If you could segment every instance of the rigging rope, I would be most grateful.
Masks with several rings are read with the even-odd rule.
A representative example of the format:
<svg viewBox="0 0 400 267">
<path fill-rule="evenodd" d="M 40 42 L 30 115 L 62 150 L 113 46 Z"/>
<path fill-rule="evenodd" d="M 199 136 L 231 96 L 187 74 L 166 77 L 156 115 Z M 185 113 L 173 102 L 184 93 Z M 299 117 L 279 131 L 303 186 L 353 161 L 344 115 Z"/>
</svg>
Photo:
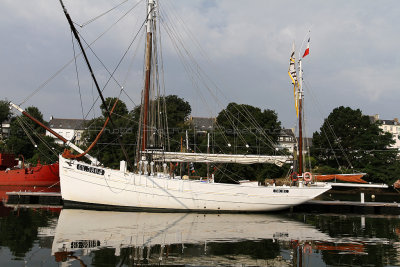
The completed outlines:
<svg viewBox="0 0 400 267">
<path fill-rule="evenodd" d="M 47 154 L 42 151 L 33 139 L 29 132 L 24 125 L 24 124 L 29 127 L 32 132 L 38 137 L 39 137 L 38 133 L 37 135 L 35 130 L 30 127 L 29 123 L 28 123 L 18 116 L 16 117 L 21 127 L 29 139 L 37 150 L 51 162 L 52 160 L 51 158 L 47 156 Z M 41 140 L 49 150 L 57 156 L 57 155 L 47 144 L 44 140 Z"/>
<path fill-rule="evenodd" d="M 29 95 L 18 105 L 21 106 L 25 103 L 42 89 L 51 81 L 56 77 L 73 62 L 74 62 L 75 58 L 81 56 L 79 55 L 83 55 L 81 51 L 80 53 L 76 55 L 76 57 L 71 59 L 52 75 L 44 82 L 39 86 Z M 94 44 L 108 32 L 128 14 L 135 8 L 139 5 L 140 2 L 138 2 L 130 9 L 125 13 L 116 21 L 108 28 L 95 39 L 86 47 L 83 49 L 85 50 Z"/>
<path fill-rule="evenodd" d="M 117 70 L 134 42 L 144 26 L 147 20 L 147 18 L 145 19 L 138 31 L 134 36 L 128 47 L 123 54 L 117 65 L 114 69 L 112 73 L 111 73 L 105 65 L 97 55 L 92 49 L 90 46 L 88 47 L 109 74 L 110 76 L 105 84 L 102 89 L 101 92 L 105 92 L 104 91 L 111 79 L 113 79 L 120 88 L 121 89 L 123 89 L 123 86 L 115 79 L 114 74 Z M 93 103 L 86 116 L 85 116 L 86 118 L 94 107 L 100 97 L 99 95 Z M 86 40 L 79 34 L 84 42 L 87 44 Z"/>
<path fill-rule="evenodd" d="M 322 109 L 319 102 L 317 101 L 310 84 L 307 82 L 305 82 L 305 87 L 314 101 L 317 105 L 316 106 L 318 110 L 322 117 Z M 333 147 L 328 137 L 327 132 L 327 131 L 323 129 L 324 134 L 329 145 L 334 155 L 336 162 L 341 170 L 341 166 L 339 162 L 335 152 L 334 153 Z M 347 154 L 340 143 L 341 142 L 337 142 L 338 145 L 340 150 L 344 156 L 350 168 L 354 168 L 353 167 L 348 157 Z M 326 119 L 328 123 L 328 132 L 330 132 L 335 140 L 339 140 L 339 139 L 336 135 L 329 121 L 328 116 Z"/>
<path fill-rule="evenodd" d="M 74 55 L 74 59 L 76 75 L 77 81 L 78 89 L 80 100 L 82 116 L 83 120 L 84 118 L 84 113 L 82 97 L 80 83 L 78 69 L 76 58 L 76 53 L 75 49 L 74 38 L 71 31 L 71 38 L 73 50 Z"/>
<path fill-rule="evenodd" d="M 91 19 L 86 22 L 81 24 L 78 24 L 74 23 L 77 25 L 82 28 L 93 22 L 98 19 L 107 14 L 113 10 L 117 8 L 128 1 L 130 0 L 125 0 L 121 2 L 121 3 L 110 9 Z M 140 2 L 144 1 L 142 0 L 140 1 L 138 2 Z"/>
<path fill-rule="evenodd" d="M 209 86 L 205 82 L 203 78 L 207 78 L 214 86 L 217 89 L 219 89 L 213 81 L 207 76 L 199 65 L 195 60 L 192 55 L 185 47 L 181 40 L 184 38 L 179 38 L 180 34 L 175 31 L 173 25 L 170 25 L 162 19 L 162 25 L 166 31 L 170 38 L 179 56 L 181 61 L 185 68 L 189 76 L 192 77 L 192 83 L 195 87 L 199 89 L 199 86 L 194 82 L 194 78 L 193 74 L 198 77 L 199 80 L 203 80 L 204 86 L 208 91 L 214 98 L 221 107 L 222 105 L 218 100 L 218 99 Z M 259 140 L 266 145 L 275 150 L 275 143 L 267 136 L 261 131 L 262 135 L 267 138 L 268 143 L 262 140 Z M 197 67 L 195 68 L 191 67 L 185 59 L 184 54 L 186 54 L 190 61 Z M 237 131 L 237 127 L 232 124 L 232 119 L 226 110 L 224 111 L 227 112 L 227 116 L 231 123 Z M 247 144 L 247 143 L 241 133 L 239 137 L 243 143 Z M 249 120 L 253 126 L 255 120 L 250 113 L 248 114 L 251 119 L 252 117 L 253 121 Z M 223 137 L 226 143 L 229 144 L 226 136 Z M 195 92 L 201 94 L 200 89 Z M 239 113 L 244 114 L 236 107 Z M 239 121 L 240 124 L 246 127 L 243 123 Z M 208 106 L 207 101 L 203 102 Z M 204 100 L 204 96 L 200 98 Z M 254 127 L 258 129 L 261 127 Z M 255 135 L 254 133 L 251 134 Z"/>
</svg>

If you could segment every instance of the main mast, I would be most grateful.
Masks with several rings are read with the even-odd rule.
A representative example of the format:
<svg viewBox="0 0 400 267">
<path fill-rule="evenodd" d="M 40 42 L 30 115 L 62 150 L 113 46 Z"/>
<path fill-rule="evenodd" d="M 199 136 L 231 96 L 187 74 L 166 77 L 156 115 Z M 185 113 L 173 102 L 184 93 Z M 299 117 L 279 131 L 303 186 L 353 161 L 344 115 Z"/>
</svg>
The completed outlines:
<svg viewBox="0 0 400 267">
<path fill-rule="evenodd" d="M 145 83 L 143 95 L 143 103 L 144 107 L 143 110 L 142 145 L 142 151 L 145 151 L 147 146 L 148 130 L 149 105 L 150 85 L 151 71 L 152 49 L 152 32 L 154 20 L 154 0 L 148 0 L 147 19 L 146 31 L 147 33 L 146 43 L 145 62 Z"/>
</svg>

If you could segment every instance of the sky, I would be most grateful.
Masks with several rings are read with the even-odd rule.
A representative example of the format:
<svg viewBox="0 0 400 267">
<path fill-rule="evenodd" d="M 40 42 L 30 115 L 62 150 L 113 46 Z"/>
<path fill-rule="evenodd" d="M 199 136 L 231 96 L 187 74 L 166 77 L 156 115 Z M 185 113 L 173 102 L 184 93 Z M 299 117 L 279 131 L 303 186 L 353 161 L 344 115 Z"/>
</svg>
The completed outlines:
<svg viewBox="0 0 400 267">
<path fill-rule="evenodd" d="M 167 94 L 175 94 L 187 100 L 192 106 L 192 116 L 215 116 L 229 102 L 253 105 L 262 109 L 273 109 L 277 114 L 284 128 L 296 127 L 296 116 L 291 83 L 287 73 L 292 43 L 296 45 L 296 55 L 303 54 L 306 41 L 310 36 L 310 53 L 303 61 L 303 67 L 305 88 L 306 136 L 319 129 L 324 120 L 335 107 L 344 106 L 362 110 L 365 115 L 379 114 L 381 119 L 392 119 L 400 116 L 398 105 L 400 98 L 400 54 L 397 49 L 400 42 L 400 2 L 396 0 L 328 0 L 324 1 L 312 0 L 297 1 L 291 0 L 270 1 L 266 0 L 161 0 L 159 4 L 161 15 L 161 39 L 166 42 L 162 46 L 165 88 Z M 58 1 L 40 0 L 2 0 L 0 4 L 0 98 L 10 100 L 25 107 L 34 106 L 39 108 L 47 121 L 52 116 L 59 118 L 81 118 L 87 114 L 89 118 L 100 114 L 97 108 L 89 112 L 93 99 L 97 96 L 80 56 L 74 65 L 74 49 L 70 29 Z M 95 54 L 87 52 L 102 88 L 107 81 L 109 76 L 102 64 L 112 73 L 135 35 L 139 33 L 123 61 L 104 91 L 105 97 L 120 95 L 122 85 L 124 89 L 121 97 L 130 108 L 140 103 L 140 93 L 143 83 L 143 34 L 139 30 L 145 15 L 145 6 L 142 0 L 64 0 L 65 4 L 74 22 L 82 24 L 122 3 L 118 7 L 78 30 L 89 44 L 105 32 L 91 47 Z M 188 51 L 196 64 L 192 72 L 187 73 L 180 57 L 175 48 L 178 39 L 184 43 L 179 52 Z M 194 81 L 194 70 L 204 73 L 200 81 Z M 131 8 L 134 8 L 107 32 L 109 27 Z M 207 79 L 205 88 L 197 88 Z M 75 43 L 75 54 L 79 53 Z M 79 88 L 76 69 L 78 68 Z"/>
</svg>

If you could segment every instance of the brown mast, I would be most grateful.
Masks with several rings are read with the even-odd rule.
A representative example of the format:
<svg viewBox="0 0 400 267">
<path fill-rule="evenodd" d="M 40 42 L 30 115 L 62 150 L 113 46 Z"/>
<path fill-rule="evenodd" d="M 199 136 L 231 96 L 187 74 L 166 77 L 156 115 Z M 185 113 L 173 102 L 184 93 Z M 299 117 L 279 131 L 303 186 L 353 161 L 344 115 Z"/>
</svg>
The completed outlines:
<svg viewBox="0 0 400 267">
<path fill-rule="evenodd" d="M 299 175 L 302 175 L 303 173 L 303 143 L 302 118 L 302 98 L 300 98 L 299 101 L 299 139 L 298 143 L 299 149 L 298 161 L 299 167 Z"/>
<path fill-rule="evenodd" d="M 147 30 L 146 48 L 145 61 L 145 82 L 143 98 L 144 96 L 143 106 L 144 104 L 143 113 L 143 117 L 142 138 L 142 151 L 145 151 L 147 146 L 148 128 L 149 97 L 150 85 L 151 68 L 152 50 L 152 36 L 153 18 L 154 0 L 148 0 L 148 7 Z"/>
</svg>

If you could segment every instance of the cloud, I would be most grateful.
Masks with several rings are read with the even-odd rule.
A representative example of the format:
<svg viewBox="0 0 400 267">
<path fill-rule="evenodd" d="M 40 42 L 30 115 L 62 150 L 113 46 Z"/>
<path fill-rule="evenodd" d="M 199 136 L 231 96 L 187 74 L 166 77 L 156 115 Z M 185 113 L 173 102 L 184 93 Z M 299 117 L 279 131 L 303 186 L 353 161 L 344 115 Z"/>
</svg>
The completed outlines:
<svg viewBox="0 0 400 267">
<path fill-rule="evenodd" d="M 323 115 L 310 114 L 307 120 L 312 130 L 318 129 L 324 117 L 334 108 L 341 105 L 349 105 L 368 114 L 380 113 L 392 117 L 398 116 L 396 105 L 384 105 L 389 101 L 400 98 L 400 92 L 397 80 L 399 73 L 398 33 L 400 2 L 393 0 L 382 2 L 366 0 L 362 3 L 342 0 L 328 1 L 307 0 L 303 1 L 287 0 L 278 1 L 210 0 L 167 0 L 159 2 L 165 24 L 160 27 L 171 26 L 184 42 L 186 48 L 212 80 L 219 85 L 221 90 L 228 99 L 222 98 L 221 105 L 231 101 L 274 109 L 285 127 L 294 127 L 295 117 L 290 82 L 287 74 L 288 60 L 292 42 L 295 41 L 299 52 L 306 34 L 311 28 L 311 45 L 310 54 L 304 61 L 304 75 L 323 109 Z M 0 12 L 0 33 L 5 37 L 0 44 L 0 79 L 2 96 L 20 101 L 46 80 L 73 56 L 69 28 L 58 1 L 38 0 L 20 1 L 4 0 Z M 58 77 L 51 82 L 26 104 L 38 106 L 46 116 L 59 112 L 60 117 L 80 117 L 78 101 L 77 108 L 71 109 L 72 104 L 77 102 L 76 72 L 73 63 Z M 113 70 L 142 23 L 145 12 L 143 2 L 94 45 L 93 49 L 109 70 Z M 214 114 L 202 108 L 210 103 L 201 103 L 194 80 L 184 78 L 185 68 L 179 65 L 180 58 L 176 54 L 174 43 L 163 44 L 163 56 L 165 61 L 167 89 L 191 102 L 195 115 L 215 115 L 220 104 L 214 104 Z M 142 57 L 143 45 L 137 40 L 115 77 L 120 81 L 127 79 L 126 87 L 135 103 L 139 103 L 142 84 Z M 81 24 L 119 4 L 122 1 L 92 0 L 69 0 L 64 1 L 74 21 Z M 88 42 L 92 41 L 114 23 L 128 9 L 134 6 L 138 1 L 129 1 L 120 7 L 79 30 Z M 102 84 L 107 80 L 107 73 L 93 54 L 88 53 Z M 89 80 L 81 76 L 83 86 L 89 103 L 92 88 Z M 105 93 L 112 96 L 118 89 L 113 81 Z M 202 89 L 205 102 L 213 99 L 207 89 Z M 307 105 L 313 105 L 312 98 L 306 95 Z M 164 41 L 169 40 L 166 32 L 161 35 Z M 79 69 L 86 71 L 80 58 Z M 63 99 L 61 104 L 57 99 Z"/>
</svg>

